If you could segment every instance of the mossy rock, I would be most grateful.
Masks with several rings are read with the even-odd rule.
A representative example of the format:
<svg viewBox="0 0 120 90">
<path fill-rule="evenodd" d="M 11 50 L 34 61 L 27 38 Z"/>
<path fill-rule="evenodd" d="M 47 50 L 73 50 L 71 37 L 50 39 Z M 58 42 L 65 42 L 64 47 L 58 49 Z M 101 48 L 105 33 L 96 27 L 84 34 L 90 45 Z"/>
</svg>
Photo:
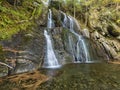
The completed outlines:
<svg viewBox="0 0 120 90">
<path fill-rule="evenodd" d="M 4 52 L 2 46 L 0 44 L 0 61 L 4 62 L 5 58 L 4 56 Z"/>
<path fill-rule="evenodd" d="M 0 77 L 8 75 L 8 68 L 5 66 L 0 65 Z"/>
<path fill-rule="evenodd" d="M 110 35 L 113 35 L 111 36 L 116 37 L 120 35 L 120 31 L 115 29 L 114 28 L 113 26 L 109 25 L 107 28 L 108 31 Z"/>
</svg>

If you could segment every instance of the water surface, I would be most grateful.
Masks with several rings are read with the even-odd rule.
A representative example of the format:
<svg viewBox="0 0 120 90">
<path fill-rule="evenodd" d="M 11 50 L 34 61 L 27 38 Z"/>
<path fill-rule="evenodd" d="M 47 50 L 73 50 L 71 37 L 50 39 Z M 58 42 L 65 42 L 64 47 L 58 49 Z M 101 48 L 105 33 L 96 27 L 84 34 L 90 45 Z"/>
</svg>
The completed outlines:
<svg viewBox="0 0 120 90">
<path fill-rule="evenodd" d="M 50 80 L 46 82 L 39 86 L 37 90 L 120 90 L 120 65 L 109 64 L 105 63 L 91 64 L 93 63 L 85 64 L 80 64 L 74 63 L 76 64 L 69 64 L 65 65 L 58 69 L 41 69 L 40 71 L 45 74 L 52 77 Z"/>
</svg>

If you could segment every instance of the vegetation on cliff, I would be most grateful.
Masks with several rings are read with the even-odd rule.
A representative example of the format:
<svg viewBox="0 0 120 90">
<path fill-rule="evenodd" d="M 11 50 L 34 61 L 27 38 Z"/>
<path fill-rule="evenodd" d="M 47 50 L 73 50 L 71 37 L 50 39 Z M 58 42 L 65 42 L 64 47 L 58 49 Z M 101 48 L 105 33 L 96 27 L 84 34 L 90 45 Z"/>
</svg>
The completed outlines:
<svg viewBox="0 0 120 90">
<path fill-rule="evenodd" d="M 86 26 L 90 28 L 91 29 L 96 30 L 97 24 L 102 28 L 98 29 L 102 32 L 102 31 L 105 32 L 105 35 L 108 34 L 114 37 L 116 37 L 120 35 L 120 11 L 119 13 L 120 9 L 120 0 L 79 0 L 81 1 L 77 0 L 73 0 L 75 1 L 70 0 L 66 0 L 66 3 L 64 4 L 60 3 L 60 7 L 59 9 L 63 10 L 63 11 L 68 13 L 75 17 L 78 20 L 82 23 L 83 23 L 83 27 L 87 27 Z M 106 28 L 107 28 L 107 30 L 103 29 Z M 107 25 L 107 26 L 105 25 L 106 23 Z M 54 4 L 53 6 L 55 6 Z M 56 8 L 58 8 L 57 6 Z"/>
<path fill-rule="evenodd" d="M 15 3 L 17 4 L 14 4 L 15 2 L 11 2 L 16 0 L 13 0 L 0 0 L 0 40 L 2 39 L 6 39 L 10 38 L 13 34 L 15 34 L 21 30 L 26 30 L 26 28 L 32 25 L 34 25 L 34 19 L 38 18 L 41 15 L 43 6 L 39 0 L 25 0 L 20 3 L 20 2 L 19 3 L 17 2 Z M 19 0 L 18 0 L 16 1 L 21 1 Z"/>
</svg>

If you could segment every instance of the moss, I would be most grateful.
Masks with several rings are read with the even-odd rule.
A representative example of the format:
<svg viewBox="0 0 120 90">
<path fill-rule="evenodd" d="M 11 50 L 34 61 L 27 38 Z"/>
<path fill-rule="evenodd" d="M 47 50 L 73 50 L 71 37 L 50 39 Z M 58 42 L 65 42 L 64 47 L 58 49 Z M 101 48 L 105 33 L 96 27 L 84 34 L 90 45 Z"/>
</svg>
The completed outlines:
<svg viewBox="0 0 120 90">
<path fill-rule="evenodd" d="M 0 61 L 4 62 L 5 59 L 3 49 L 1 45 L 0 46 Z"/>
<path fill-rule="evenodd" d="M 61 35 L 62 40 L 67 40 L 68 36 L 67 38 L 68 30 L 67 29 L 63 29 Z"/>
<path fill-rule="evenodd" d="M 36 0 L 25 0 L 22 5 L 23 6 L 17 6 L 17 9 L 14 9 L 14 6 L 11 5 L 5 1 L 0 1 L 0 24 L 1 22 L 0 27 L 0 40 L 6 39 L 10 39 L 12 35 L 13 35 L 20 31 L 21 30 L 26 30 L 27 27 L 33 25 L 34 25 L 34 19 L 37 19 L 42 13 L 42 7 L 43 7 L 41 3 Z M 37 4 L 36 6 L 34 3 L 35 1 Z"/>
</svg>

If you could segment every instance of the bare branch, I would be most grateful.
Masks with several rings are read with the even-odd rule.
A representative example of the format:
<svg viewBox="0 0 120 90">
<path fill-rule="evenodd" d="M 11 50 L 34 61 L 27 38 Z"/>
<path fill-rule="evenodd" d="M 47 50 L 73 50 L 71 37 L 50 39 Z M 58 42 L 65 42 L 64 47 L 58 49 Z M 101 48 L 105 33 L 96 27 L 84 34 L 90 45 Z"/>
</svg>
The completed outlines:
<svg viewBox="0 0 120 90">
<path fill-rule="evenodd" d="M 11 69 L 13 69 L 13 67 L 5 63 L 1 62 L 0 63 L 0 64 L 6 66 Z"/>
</svg>

